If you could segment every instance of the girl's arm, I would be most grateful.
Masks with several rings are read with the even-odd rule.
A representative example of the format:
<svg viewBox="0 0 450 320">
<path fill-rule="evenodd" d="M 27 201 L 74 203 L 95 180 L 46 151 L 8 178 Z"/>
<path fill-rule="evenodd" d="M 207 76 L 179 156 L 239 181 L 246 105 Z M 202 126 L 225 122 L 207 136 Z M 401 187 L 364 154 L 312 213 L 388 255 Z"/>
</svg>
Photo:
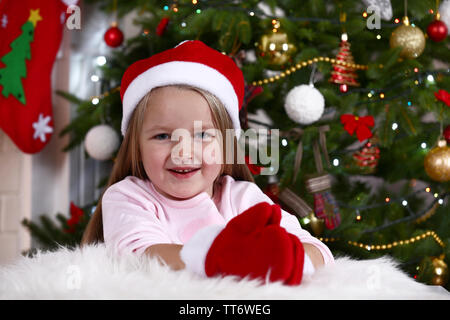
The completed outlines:
<svg viewBox="0 0 450 320">
<path fill-rule="evenodd" d="M 163 263 L 167 265 L 174 270 L 180 270 L 185 268 L 185 265 L 180 256 L 180 252 L 184 245 L 174 244 L 156 244 L 149 247 L 144 252 L 151 257 L 159 257 Z"/>
<path fill-rule="evenodd" d="M 182 245 L 174 244 L 156 244 L 149 247 L 144 252 L 151 257 L 158 257 L 167 265 L 174 270 L 181 270 L 185 268 L 185 265 L 180 256 L 180 252 L 183 247 Z M 306 243 L 303 244 L 306 254 L 308 255 L 316 269 L 324 264 L 324 260 L 320 250 L 313 245 Z"/>
<path fill-rule="evenodd" d="M 322 254 L 319 249 L 315 246 L 311 244 L 307 243 L 303 243 L 303 245 L 305 252 L 309 257 L 311 260 L 313 264 L 315 269 L 317 269 L 319 267 L 324 265 L 324 259 Z"/>
</svg>

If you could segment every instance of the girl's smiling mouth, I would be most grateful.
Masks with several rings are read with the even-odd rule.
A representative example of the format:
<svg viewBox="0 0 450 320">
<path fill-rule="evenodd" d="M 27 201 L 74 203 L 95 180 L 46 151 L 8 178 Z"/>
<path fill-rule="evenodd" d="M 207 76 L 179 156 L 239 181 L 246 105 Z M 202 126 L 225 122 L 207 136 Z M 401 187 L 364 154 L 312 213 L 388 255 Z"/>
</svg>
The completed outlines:
<svg viewBox="0 0 450 320">
<path fill-rule="evenodd" d="M 197 171 L 201 169 L 198 167 L 174 167 L 176 168 L 167 169 L 171 174 L 178 178 L 179 178 L 183 179 L 188 178 L 196 174 Z"/>
</svg>

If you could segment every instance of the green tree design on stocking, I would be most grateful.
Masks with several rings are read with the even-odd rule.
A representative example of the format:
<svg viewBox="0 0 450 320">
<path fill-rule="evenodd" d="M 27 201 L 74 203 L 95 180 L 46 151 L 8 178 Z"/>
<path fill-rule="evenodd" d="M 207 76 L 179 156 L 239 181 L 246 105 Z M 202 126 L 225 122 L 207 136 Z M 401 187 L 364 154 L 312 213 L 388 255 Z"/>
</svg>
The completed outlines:
<svg viewBox="0 0 450 320">
<path fill-rule="evenodd" d="M 27 74 L 26 63 L 25 59 L 31 59 L 30 43 L 34 40 L 34 32 L 37 21 L 42 19 L 39 14 L 39 9 L 35 10 L 30 10 L 30 16 L 27 21 L 22 25 L 22 33 L 10 45 L 12 50 L 10 52 L 3 56 L 1 60 L 6 66 L 0 70 L 0 85 L 3 85 L 2 95 L 6 98 L 11 94 L 23 104 L 26 105 L 26 99 L 22 83 L 22 78 L 25 78 Z"/>
</svg>

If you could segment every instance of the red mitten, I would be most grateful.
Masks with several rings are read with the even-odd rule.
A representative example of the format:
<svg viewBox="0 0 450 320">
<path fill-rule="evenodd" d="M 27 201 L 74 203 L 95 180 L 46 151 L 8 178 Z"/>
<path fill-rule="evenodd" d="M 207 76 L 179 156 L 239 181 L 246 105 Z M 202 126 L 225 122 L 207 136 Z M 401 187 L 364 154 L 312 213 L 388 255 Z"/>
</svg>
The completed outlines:
<svg viewBox="0 0 450 320">
<path fill-rule="evenodd" d="M 188 269 L 201 273 L 203 268 L 206 276 L 225 275 L 234 275 L 252 278 L 265 278 L 269 274 L 269 281 L 282 281 L 287 284 L 299 284 L 302 279 L 305 255 L 302 243 L 295 235 L 289 233 L 280 226 L 281 210 L 279 206 L 263 202 L 250 208 L 234 218 L 225 226 L 210 226 L 199 231 L 183 248 L 180 254 Z M 208 252 L 203 256 L 201 252 Z"/>
</svg>

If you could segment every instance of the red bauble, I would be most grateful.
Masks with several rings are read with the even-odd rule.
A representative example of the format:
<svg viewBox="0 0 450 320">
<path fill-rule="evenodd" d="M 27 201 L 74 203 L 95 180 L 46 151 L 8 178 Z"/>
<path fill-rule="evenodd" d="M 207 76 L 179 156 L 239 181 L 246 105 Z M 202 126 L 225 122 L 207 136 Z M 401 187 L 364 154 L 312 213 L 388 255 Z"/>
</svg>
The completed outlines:
<svg viewBox="0 0 450 320">
<path fill-rule="evenodd" d="M 450 125 L 447 125 L 443 132 L 443 135 L 448 145 L 449 143 L 450 145 Z"/>
<path fill-rule="evenodd" d="M 427 33 L 431 40 L 436 41 L 434 42 L 439 42 L 445 39 L 447 35 L 448 31 L 447 27 L 443 21 L 439 20 L 433 20 L 435 21 L 431 22 L 427 28 Z"/>
<path fill-rule="evenodd" d="M 113 25 L 106 31 L 104 35 L 104 39 L 107 45 L 114 48 L 119 46 L 122 44 L 124 37 L 122 32 L 118 27 Z"/>
</svg>

